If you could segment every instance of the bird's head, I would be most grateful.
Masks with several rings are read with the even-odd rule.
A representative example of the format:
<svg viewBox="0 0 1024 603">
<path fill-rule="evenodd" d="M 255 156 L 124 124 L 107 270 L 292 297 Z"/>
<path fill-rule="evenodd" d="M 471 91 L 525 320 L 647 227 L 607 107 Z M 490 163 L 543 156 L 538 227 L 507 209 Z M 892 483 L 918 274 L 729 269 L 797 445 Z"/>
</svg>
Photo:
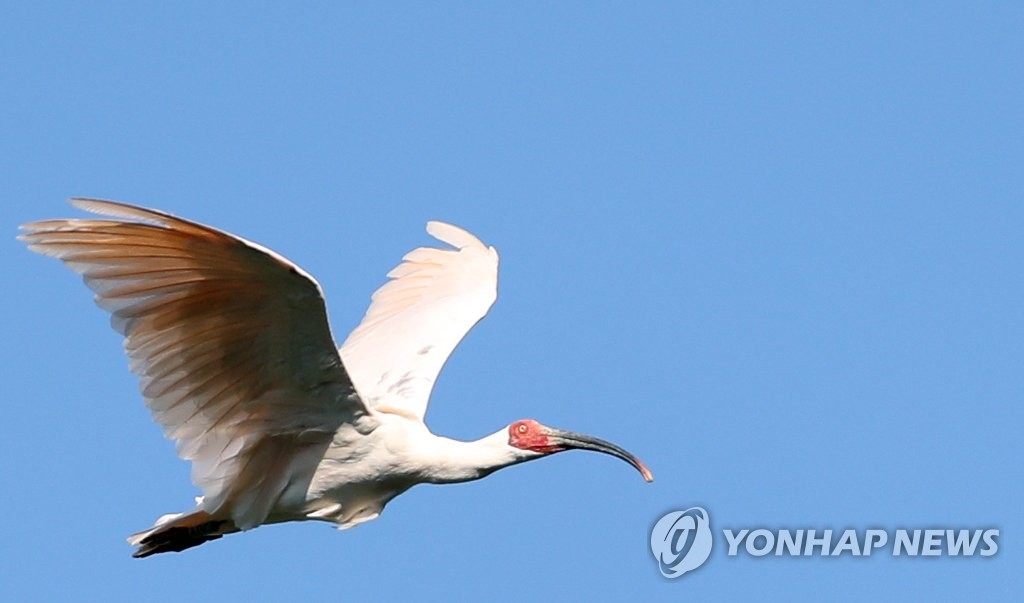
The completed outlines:
<svg viewBox="0 0 1024 603">
<path fill-rule="evenodd" d="M 536 453 L 542 455 L 546 455 L 570 449 L 590 450 L 616 456 L 636 468 L 647 482 L 653 482 L 653 476 L 647 467 L 636 457 L 617 445 L 594 437 L 545 426 L 532 419 L 523 419 L 508 425 L 508 444 L 515 448 Z"/>
</svg>

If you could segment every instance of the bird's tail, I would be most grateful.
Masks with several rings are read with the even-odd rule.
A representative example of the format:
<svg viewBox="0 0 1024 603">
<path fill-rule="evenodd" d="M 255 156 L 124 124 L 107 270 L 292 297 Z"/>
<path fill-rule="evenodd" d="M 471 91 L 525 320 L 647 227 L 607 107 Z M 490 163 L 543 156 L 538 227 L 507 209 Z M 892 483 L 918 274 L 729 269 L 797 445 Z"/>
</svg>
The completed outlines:
<svg viewBox="0 0 1024 603">
<path fill-rule="evenodd" d="M 158 519 L 154 526 L 148 530 L 129 536 L 128 543 L 139 548 L 132 555 L 136 558 L 143 558 L 155 554 L 169 552 L 179 552 L 202 544 L 208 541 L 219 539 L 224 535 L 239 531 L 230 519 L 216 519 L 204 510 L 196 510 L 189 513 L 166 515 Z"/>
</svg>

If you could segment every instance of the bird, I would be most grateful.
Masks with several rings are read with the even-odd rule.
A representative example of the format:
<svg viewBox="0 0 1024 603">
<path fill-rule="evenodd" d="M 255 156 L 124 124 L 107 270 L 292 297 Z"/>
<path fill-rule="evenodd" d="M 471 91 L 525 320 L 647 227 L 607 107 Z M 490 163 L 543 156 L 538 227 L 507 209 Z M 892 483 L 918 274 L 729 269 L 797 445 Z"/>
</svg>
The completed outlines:
<svg viewBox="0 0 1024 603">
<path fill-rule="evenodd" d="M 187 549 L 266 524 L 314 520 L 348 528 L 377 518 L 388 502 L 418 483 L 445 484 L 477 480 L 503 468 L 575 448 L 615 456 L 633 466 L 648 483 L 654 475 L 636 456 L 607 441 L 522 418 L 476 441 L 462 441 L 433 434 L 423 421 L 432 388 L 447 358 L 469 330 L 486 314 L 497 298 L 498 252 L 464 229 L 440 221 L 427 222 L 426 232 L 447 247 L 420 247 L 406 254 L 375 293 L 360 323 L 339 348 L 330 330 L 322 288 L 310 274 L 274 251 L 233 234 L 154 209 L 101 199 L 74 198 L 71 205 L 102 217 L 43 220 L 23 225 L 20 238 L 32 251 L 57 258 L 82 277 L 123 338 L 130 369 L 139 378 L 142 397 L 165 436 L 175 442 L 177 455 L 191 463 L 191 479 L 201 492 L 192 510 L 160 516 L 151 528 L 128 537 L 137 558 Z"/>
</svg>

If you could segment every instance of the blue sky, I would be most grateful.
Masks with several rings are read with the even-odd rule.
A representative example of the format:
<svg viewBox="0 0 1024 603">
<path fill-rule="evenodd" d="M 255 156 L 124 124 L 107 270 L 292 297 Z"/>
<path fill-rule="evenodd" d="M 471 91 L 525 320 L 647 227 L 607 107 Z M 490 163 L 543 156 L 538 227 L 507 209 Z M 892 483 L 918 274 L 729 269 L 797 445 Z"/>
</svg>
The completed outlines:
<svg viewBox="0 0 1024 603">
<path fill-rule="evenodd" d="M 1021 593 L 1022 457 L 1024 209 L 1024 10 L 1019 3 L 900 3 L 894 6 L 627 4 L 253 4 L 245 9 L 199 3 L 37 3 L 7 3 L 0 19 L 0 219 L 10 234 L 2 251 L 6 427 L 0 446 L 4 483 L 0 506 L 0 598 L 7 600 L 341 600 L 706 599 L 1011 599 Z M 429 241 L 422 228 L 429 218 L 462 224 L 499 249 L 502 259 L 499 302 L 451 358 L 426 417 L 434 432 L 473 440 L 523 416 L 611 439 L 645 459 L 657 478 L 653 485 L 608 457 L 574 452 L 503 471 L 475 484 L 418 487 L 393 501 L 378 520 L 344 533 L 320 524 L 269 526 L 179 554 L 134 561 L 123 537 L 192 504 L 188 470 L 147 415 L 115 334 L 76 276 L 14 241 L 16 224 L 78 214 L 64 200 L 78 194 L 145 204 L 219 226 L 274 248 L 319 278 L 338 339 L 357 324 L 372 292 L 405 251 Z M 673 582 L 661 578 L 648 546 L 648 531 L 663 513 L 695 505 L 707 507 L 713 528 L 998 527 L 1001 547 L 994 558 L 728 558 L 719 539 L 706 566 Z"/>
</svg>

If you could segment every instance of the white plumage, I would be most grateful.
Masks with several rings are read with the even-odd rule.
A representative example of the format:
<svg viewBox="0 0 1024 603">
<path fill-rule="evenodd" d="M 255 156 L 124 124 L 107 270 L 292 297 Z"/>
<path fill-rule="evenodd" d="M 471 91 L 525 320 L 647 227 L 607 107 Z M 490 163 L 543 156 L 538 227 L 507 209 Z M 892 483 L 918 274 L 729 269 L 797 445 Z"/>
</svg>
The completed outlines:
<svg viewBox="0 0 1024 603">
<path fill-rule="evenodd" d="M 479 478 L 499 468 L 569 448 L 585 448 L 613 454 L 635 465 L 649 481 L 651 475 L 636 458 L 609 443 L 523 420 L 476 442 L 459 442 L 431 434 L 422 421 L 430 393 L 444 362 L 469 329 L 486 314 L 496 298 L 498 254 L 470 233 L 442 222 L 429 222 L 426 231 L 453 249 L 420 248 L 408 253 L 375 294 L 363 320 L 338 350 L 330 332 L 321 289 L 312 277 L 280 255 L 242 238 L 158 211 L 108 201 L 75 199 L 73 205 L 111 218 L 38 221 L 24 226 L 22 238 L 33 251 L 59 258 L 82 276 L 123 336 L 132 371 L 140 377 L 144 400 L 182 458 L 191 461 L 193 481 L 203 492 L 192 512 L 162 516 L 154 527 L 131 538 L 138 556 L 180 550 L 266 523 L 311 519 L 330 521 L 344 528 L 376 517 L 389 500 L 418 482 L 445 483 Z"/>
<path fill-rule="evenodd" d="M 466 231 L 445 223 L 433 221 L 427 224 L 427 233 L 457 249 L 419 248 L 405 255 L 401 264 L 388 273 L 390 280 L 373 294 L 371 304 L 362 321 L 339 349 L 345 365 L 362 398 L 371 405 L 378 406 L 385 401 L 388 406 L 420 419 L 424 416 L 433 385 L 445 361 L 470 328 L 485 315 L 496 299 L 498 256 L 497 252 Z"/>
</svg>

